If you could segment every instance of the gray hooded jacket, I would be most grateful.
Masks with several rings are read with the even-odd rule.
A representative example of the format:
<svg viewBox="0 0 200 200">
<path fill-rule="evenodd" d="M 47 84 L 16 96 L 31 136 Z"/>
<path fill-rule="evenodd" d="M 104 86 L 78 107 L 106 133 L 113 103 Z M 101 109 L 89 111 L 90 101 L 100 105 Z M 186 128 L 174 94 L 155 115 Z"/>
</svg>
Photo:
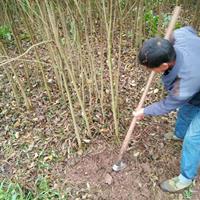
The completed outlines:
<svg viewBox="0 0 200 200">
<path fill-rule="evenodd" d="M 172 69 L 166 73 L 162 74 L 162 81 L 166 90 L 167 90 L 168 94 L 166 98 L 158 102 L 156 102 L 144 108 L 144 115 L 162 115 L 174 110 L 178 108 L 186 103 L 189 103 L 200 107 L 200 39 L 194 29 L 189 26 L 174 30 L 174 46 L 176 53 L 176 62 Z"/>
</svg>

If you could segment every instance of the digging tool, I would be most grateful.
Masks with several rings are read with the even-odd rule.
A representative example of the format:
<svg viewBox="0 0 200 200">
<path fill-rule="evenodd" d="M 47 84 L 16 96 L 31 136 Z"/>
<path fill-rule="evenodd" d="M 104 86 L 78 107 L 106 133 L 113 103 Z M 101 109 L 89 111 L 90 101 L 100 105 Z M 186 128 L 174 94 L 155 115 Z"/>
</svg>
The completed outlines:
<svg viewBox="0 0 200 200">
<path fill-rule="evenodd" d="M 136 124 L 137 118 L 138 117 L 134 117 L 132 120 L 131 124 L 129 128 L 126 136 L 124 140 L 121 148 L 120 151 L 117 162 L 113 165 L 112 169 L 117 172 L 123 170 L 126 166 L 126 164 L 122 161 L 123 155 L 127 148 L 128 144 L 130 140 L 130 138 Z M 166 32 L 164 38 L 168 40 L 169 40 L 172 32 L 174 28 L 175 24 L 180 12 L 181 8 L 178 6 L 176 6 L 174 10 L 173 15 Z M 151 83 L 154 76 L 155 72 L 152 71 L 147 82 L 145 89 L 138 105 L 136 110 L 140 110 L 143 106 L 143 104 L 150 86 Z"/>
</svg>

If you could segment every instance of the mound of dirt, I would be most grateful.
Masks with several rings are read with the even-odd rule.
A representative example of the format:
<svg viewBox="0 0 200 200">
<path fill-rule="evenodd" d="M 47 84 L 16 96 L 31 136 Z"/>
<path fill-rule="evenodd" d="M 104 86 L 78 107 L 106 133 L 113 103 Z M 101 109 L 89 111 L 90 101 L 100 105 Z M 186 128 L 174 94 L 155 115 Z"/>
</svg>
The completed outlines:
<svg viewBox="0 0 200 200">
<path fill-rule="evenodd" d="M 106 145 L 102 144 L 100 150 L 87 155 L 80 160 L 73 166 L 68 166 L 66 170 L 66 177 L 68 183 L 75 184 L 88 183 L 94 187 L 99 189 L 98 193 L 99 193 L 102 199 L 137 199 L 139 196 L 141 200 L 149 198 L 149 192 L 147 186 L 144 181 L 140 175 L 144 169 L 138 165 L 137 161 L 127 162 L 128 166 L 122 171 L 117 173 L 112 171 L 112 166 L 115 162 L 117 157 L 117 151 L 109 149 Z M 143 189 L 137 189 L 141 187 Z M 100 144 L 97 145 L 100 146 Z"/>
</svg>

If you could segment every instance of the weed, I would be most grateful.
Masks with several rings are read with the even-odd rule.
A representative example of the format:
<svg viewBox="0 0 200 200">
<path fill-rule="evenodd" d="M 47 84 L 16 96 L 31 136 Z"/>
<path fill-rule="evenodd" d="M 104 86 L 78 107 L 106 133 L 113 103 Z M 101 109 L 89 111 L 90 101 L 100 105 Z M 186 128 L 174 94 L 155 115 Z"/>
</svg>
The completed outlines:
<svg viewBox="0 0 200 200">
<path fill-rule="evenodd" d="M 23 191 L 21 187 L 20 188 L 19 184 L 11 183 L 7 184 L 4 180 L 2 183 L 1 181 L 0 188 L 0 200 L 32 200 L 33 198 L 33 194 L 29 191 Z"/>
<path fill-rule="evenodd" d="M 61 200 L 62 199 L 66 199 L 66 195 L 65 197 L 59 193 L 56 189 L 50 187 L 49 181 L 48 181 L 46 177 L 40 176 L 39 176 L 36 182 L 36 186 L 38 194 L 37 193 L 37 198 L 35 199 L 57 199 Z"/>
<path fill-rule="evenodd" d="M 185 200 L 186 199 L 191 199 L 192 197 L 192 187 L 189 187 L 189 188 L 185 190 L 183 194 Z"/>
<path fill-rule="evenodd" d="M 10 182 L 11 183 L 7 183 L 10 181 L 5 181 L 0 182 L 0 200 L 48 200 L 46 199 L 51 200 L 55 199 L 60 200 L 67 200 L 67 199 L 66 195 L 61 195 L 59 191 L 51 187 L 50 186 L 49 182 L 46 177 L 41 176 L 40 175 L 36 181 L 36 192 L 33 192 L 22 187 L 19 184 Z"/>
<path fill-rule="evenodd" d="M 7 25 L 4 25 L 0 26 L 0 39 L 6 40 L 7 41 L 11 41 L 12 37 L 12 35 L 10 27 Z"/>
<path fill-rule="evenodd" d="M 150 11 L 145 12 L 145 17 L 146 27 L 146 31 L 151 35 L 149 36 L 153 36 L 157 33 L 158 29 L 158 25 L 159 17 L 158 15 L 154 15 L 152 10 L 148 10 Z"/>
</svg>

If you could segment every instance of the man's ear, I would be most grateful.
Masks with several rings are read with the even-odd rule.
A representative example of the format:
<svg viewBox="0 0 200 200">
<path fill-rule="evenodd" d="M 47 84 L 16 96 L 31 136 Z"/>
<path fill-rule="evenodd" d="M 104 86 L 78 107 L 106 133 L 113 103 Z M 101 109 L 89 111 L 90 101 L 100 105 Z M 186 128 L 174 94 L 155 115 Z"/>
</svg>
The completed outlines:
<svg viewBox="0 0 200 200">
<path fill-rule="evenodd" d="M 161 69 L 164 71 L 167 71 L 165 70 L 169 69 L 169 64 L 168 63 L 164 63 L 161 65 Z"/>
</svg>

